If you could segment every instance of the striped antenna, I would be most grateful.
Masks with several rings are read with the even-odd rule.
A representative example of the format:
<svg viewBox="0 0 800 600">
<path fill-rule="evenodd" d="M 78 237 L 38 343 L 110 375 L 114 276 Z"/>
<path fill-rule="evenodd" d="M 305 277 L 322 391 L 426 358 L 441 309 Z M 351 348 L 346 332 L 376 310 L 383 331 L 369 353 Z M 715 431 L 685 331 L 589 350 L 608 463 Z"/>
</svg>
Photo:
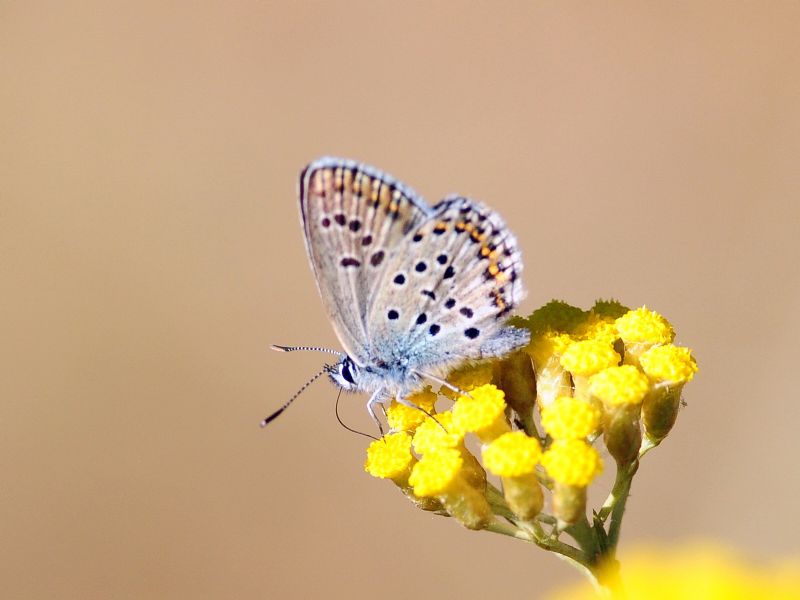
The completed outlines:
<svg viewBox="0 0 800 600">
<path fill-rule="evenodd" d="M 283 405 L 277 410 L 261 421 L 261 428 L 265 427 L 283 413 L 299 395 L 315 381 L 324 374 L 331 370 L 331 365 L 326 365 L 320 372 L 315 375 L 307 382 Z"/>
<path fill-rule="evenodd" d="M 302 351 L 315 351 L 333 354 L 339 356 L 344 356 L 344 353 L 336 350 L 321 347 L 299 346 L 287 346 L 272 344 L 270 349 L 277 351 L 285 352 Z"/>
</svg>

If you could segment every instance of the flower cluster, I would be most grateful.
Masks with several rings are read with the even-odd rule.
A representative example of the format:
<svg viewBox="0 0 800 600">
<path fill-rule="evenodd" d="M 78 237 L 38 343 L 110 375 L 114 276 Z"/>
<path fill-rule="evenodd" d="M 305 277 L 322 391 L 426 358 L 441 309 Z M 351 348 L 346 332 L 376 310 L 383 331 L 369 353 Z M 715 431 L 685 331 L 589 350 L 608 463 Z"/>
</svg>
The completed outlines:
<svg viewBox="0 0 800 600">
<path fill-rule="evenodd" d="M 665 438 L 676 422 L 684 386 L 698 369 L 689 349 L 674 345 L 674 329 L 664 317 L 645 307 L 631 310 L 614 301 L 600 301 L 587 311 L 554 300 L 526 318 L 514 317 L 510 324 L 530 330 L 529 346 L 501 360 L 461 366 L 446 377 L 450 385 L 437 391 L 427 388 L 387 408 L 387 419 L 392 432 L 369 446 L 366 470 L 375 477 L 390 479 L 421 508 L 454 517 L 469 529 L 487 529 L 531 541 L 593 571 L 604 557 L 612 556 L 631 482 L 642 456 Z M 609 455 L 616 467 L 616 482 L 606 502 L 594 511 L 593 524 L 586 517 L 587 489 L 604 468 L 603 454 Z M 576 541 L 575 547 L 559 539 L 564 531 Z M 451 405 L 442 411 L 440 401 Z"/>
</svg>

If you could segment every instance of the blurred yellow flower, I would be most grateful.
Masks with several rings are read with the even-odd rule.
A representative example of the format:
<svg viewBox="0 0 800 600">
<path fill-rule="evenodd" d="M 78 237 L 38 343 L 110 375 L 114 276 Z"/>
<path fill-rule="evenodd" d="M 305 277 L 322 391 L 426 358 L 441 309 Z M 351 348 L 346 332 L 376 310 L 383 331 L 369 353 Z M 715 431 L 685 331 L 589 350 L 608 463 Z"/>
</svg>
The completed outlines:
<svg viewBox="0 0 800 600">
<path fill-rule="evenodd" d="M 675 551 L 644 549 L 623 554 L 620 559 L 622 566 L 621 575 L 622 589 L 610 595 L 600 596 L 590 586 L 583 584 L 556 591 L 547 596 L 547 600 L 594 600 L 601 598 L 618 600 L 800 600 L 800 560 L 774 565 L 757 565 L 747 561 L 733 552 L 718 546 L 705 544 L 689 546 Z"/>
</svg>

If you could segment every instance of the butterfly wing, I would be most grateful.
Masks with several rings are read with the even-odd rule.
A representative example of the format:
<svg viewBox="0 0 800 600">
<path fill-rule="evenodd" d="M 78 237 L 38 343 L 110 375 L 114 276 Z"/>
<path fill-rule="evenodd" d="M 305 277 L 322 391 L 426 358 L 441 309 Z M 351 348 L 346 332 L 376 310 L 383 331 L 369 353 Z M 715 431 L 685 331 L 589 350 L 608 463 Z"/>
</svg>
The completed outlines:
<svg viewBox="0 0 800 600">
<path fill-rule="evenodd" d="M 411 189 L 376 169 L 353 161 L 334 158 L 323 158 L 308 165 L 301 174 L 299 185 L 300 208 L 308 254 L 325 309 L 347 354 L 361 366 L 367 361 L 368 331 L 366 322 L 370 298 L 386 267 L 401 248 L 400 242 L 407 233 L 419 227 L 431 215 L 431 210 Z"/>
<path fill-rule="evenodd" d="M 451 365 L 456 361 L 502 355 L 527 343 L 528 335 L 526 331 L 504 326 L 504 317 L 525 296 L 521 281 L 522 263 L 516 240 L 499 215 L 481 204 L 462 197 L 448 197 L 435 206 L 431 216 L 410 231 L 403 242 L 404 249 L 388 264 L 371 306 L 367 322 L 373 349 L 381 361 L 393 364 L 405 360 L 409 369 L 423 368 L 438 370 Z"/>
</svg>

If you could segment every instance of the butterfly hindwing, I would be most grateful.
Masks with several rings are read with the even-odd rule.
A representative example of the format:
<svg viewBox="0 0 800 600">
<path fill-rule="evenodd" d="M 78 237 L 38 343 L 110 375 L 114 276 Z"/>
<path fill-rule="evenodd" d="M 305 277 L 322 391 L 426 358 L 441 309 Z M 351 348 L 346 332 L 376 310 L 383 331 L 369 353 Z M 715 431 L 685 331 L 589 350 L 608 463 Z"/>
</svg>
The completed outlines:
<svg viewBox="0 0 800 600">
<path fill-rule="evenodd" d="M 527 340 L 526 333 L 504 325 L 504 317 L 524 296 L 520 277 L 522 264 L 515 238 L 498 215 L 483 205 L 462 197 L 449 197 L 435 206 L 430 217 L 408 232 L 402 243 L 404 249 L 387 266 L 370 310 L 367 322 L 372 345 L 376 352 L 383 352 L 382 360 L 393 361 L 404 358 L 414 367 L 434 369 L 460 360 L 481 358 L 503 354 L 524 344 Z"/>
<path fill-rule="evenodd" d="M 374 297 L 387 265 L 402 248 L 401 241 L 408 232 L 415 229 L 428 218 L 431 211 L 409 188 L 371 167 L 343 159 L 324 158 L 310 164 L 301 174 L 299 195 L 307 248 L 324 306 L 346 352 L 360 365 L 367 361 L 370 332 L 367 317 L 370 299 Z"/>
</svg>

